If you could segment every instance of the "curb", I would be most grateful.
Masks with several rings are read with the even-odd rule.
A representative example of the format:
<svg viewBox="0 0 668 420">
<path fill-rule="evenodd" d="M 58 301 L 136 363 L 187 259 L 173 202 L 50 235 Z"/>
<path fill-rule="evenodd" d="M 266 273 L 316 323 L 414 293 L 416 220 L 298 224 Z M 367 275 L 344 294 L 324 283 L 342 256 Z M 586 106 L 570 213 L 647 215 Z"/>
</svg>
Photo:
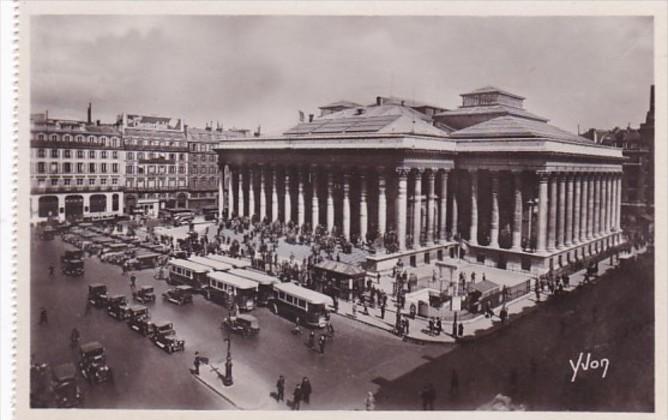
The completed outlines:
<svg viewBox="0 0 668 420">
<path fill-rule="evenodd" d="M 198 375 L 191 373 L 191 375 L 195 377 L 197 381 L 198 381 L 204 385 L 209 389 L 221 397 L 235 408 L 239 410 L 244 410 L 243 408 L 239 406 L 227 396 L 222 393 L 219 391 L 214 387 L 204 380 Z"/>
</svg>

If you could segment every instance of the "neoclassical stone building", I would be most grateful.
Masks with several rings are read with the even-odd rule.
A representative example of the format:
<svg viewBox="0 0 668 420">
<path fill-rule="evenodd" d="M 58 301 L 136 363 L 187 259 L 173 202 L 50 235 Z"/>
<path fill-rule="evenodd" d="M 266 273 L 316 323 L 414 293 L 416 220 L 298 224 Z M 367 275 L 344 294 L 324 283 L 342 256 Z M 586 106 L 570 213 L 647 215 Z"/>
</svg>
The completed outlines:
<svg viewBox="0 0 668 420">
<path fill-rule="evenodd" d="M 467 260 L 510 270 L 542 273 L 597 253 L 621 241 L 620 222 L 622 151 L 601 145 L 548 124 L 548 120 L 525 110 L 521 96 L 490 87 L 462 94 L 462 107 L 452 110 L 397 98 L 379 97 L 368 107 L 341 100 L 333 113 L 327 104 L 321 116 L 301 123 L 281 135 L 227 140 L 218 144 L 219 164 L 231 172 L 226 189 L 220 183 L 218 192 L 231 191 L 223 201 L 229 214 L 241 215 L 336 228 L 347 238 L 381 236 L 389 230 L 397 235 L 399 251 L 392 254 L 379 253 L 369 257 L 370 269 L 387 270 L 400 258 L 414 267 L 458 252 Z"/>
</svg>

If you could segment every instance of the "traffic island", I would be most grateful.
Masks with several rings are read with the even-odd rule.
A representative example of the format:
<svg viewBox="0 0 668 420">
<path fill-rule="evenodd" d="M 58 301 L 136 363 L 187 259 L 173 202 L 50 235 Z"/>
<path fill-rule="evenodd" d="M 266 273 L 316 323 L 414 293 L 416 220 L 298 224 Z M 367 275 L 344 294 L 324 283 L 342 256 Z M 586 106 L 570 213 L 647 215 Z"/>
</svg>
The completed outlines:
<svg viewBox="0 0 668 420">
<path fill-rule="evenodd" d="M 275 389 L 268 387 L 267 383 L 248 367 L 238 362 L 233 362 L 233 384 L 229 386 L 224 386 L 225 368 L 225 360 L 221 359 L 200 366 L 198 376 L 191 370 L 192 376 L 201 383 L 220 396 L 237 409 L 242 410 L 289 410 L 285 401 L 277 402 L 274 397 Z"/>
</svg>

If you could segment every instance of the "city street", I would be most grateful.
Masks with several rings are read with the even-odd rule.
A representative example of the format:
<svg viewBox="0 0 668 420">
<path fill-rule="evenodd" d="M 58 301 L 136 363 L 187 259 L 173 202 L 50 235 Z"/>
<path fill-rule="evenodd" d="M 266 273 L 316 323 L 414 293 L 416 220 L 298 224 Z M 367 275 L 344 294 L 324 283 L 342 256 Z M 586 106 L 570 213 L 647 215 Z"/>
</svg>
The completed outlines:
<svg viewBox="0 0 668 420">
<path fill-rule="evenodd" d="M 225 311 L 219 306 L 195 295 L 194 304 L 181 307 L 163 301 L 160 295 L 167 287 L 166 282 L 153 280 L 153 269 L 137 272 L 137 284 L 155 284 L 157 303 L 149 306 L 152 319 L 173 321 L 178 336 L 186 340 L 185 353 L 167 354 L 152 344 L 150 340 L 130 330 L 124 322 L 114 320 L 101 309 L 93 309 L 89 315 L 84 315 L 88 284 L 98 282 L 107 284 L 110 294 L 119 293 L 131 296 L 128 277 L 123 277 L 118 266 L 99 262 L 98 258 L 86 258 L 86 273 L 81 279 L 62 276 L 59 271 L 59 257 L 67 246 L 58 237 L 51 242 L 34 241 L 32 246 L 31 267 L 31 352 L 37 362 L 46 362 L 52 365 L 68 361 L 76 362 L 78 357 L 69 345 L 70 332 L 73 327 L 80 329 L 82 342 L 96 339 L 105 346 L 109 363 L 114 371 L 115 382 L 92 386 L 80 381 L 84 394 L 84 408 L 144 408 L 225 409 L 233 407 L 193 378 L 189 372 L 196 350 L 213 360 L 224 357 L 225 346 L 219 325 Z M 434 358 L 443 355 L 453 347 L 423 346 L 406 343 L 387 333 L 339 316 L 331 317 L 337 332 L 334 340 L 328 344 L 324 355 L 310 350 L 304 344 L 306 337 L 291 335 L 292 323 L 261 308 L 252 313 L 259 319 L 261 331 L 257 338 L 233 337 L 232 354 L 235 365 L 243 364 L 254 370 L 265 382 L 261 388 L 272 387 L 280 373 L 286 376 L 286 395 L 290 395 L 298 380 L 307 375 L 314 388 L 309 409 L 361 409 L 367 392 L 377 390 L 377 384 L 398 378 Z M 38 325 L 39 309 L 42 305 L 48 309 L 49 325 Z M 56 278 L 48 279 L 48 264 L 56 266 Z M 257 395 L 258 399 L 270 399 L 270 395 Z M 235 383 L 240 384 L 244 378 L 235 377 Z"/>
</svg>

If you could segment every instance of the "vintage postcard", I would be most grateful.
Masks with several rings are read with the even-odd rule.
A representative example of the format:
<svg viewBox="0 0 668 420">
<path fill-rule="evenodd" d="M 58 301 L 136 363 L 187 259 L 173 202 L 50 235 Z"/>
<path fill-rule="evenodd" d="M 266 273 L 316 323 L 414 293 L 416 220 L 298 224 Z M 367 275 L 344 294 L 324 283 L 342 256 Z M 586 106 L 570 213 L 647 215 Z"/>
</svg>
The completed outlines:
<svg viewBox="0 0 668 420">
<path fill-rule="evenodd" d="M 20 1 L 20 72 L 17 153 L 17 331 L 15 415 L 17 419 L 162 418 L 319 417 L 407 418 L 417 412 L 429 418 L 663 418 L 666 414 L 666 262 L 654 255 L 665 255 L 666 125 L 666 4 L 661 2 L 478 3 L 434 2 L 56 2 Z"/>
</svg>

